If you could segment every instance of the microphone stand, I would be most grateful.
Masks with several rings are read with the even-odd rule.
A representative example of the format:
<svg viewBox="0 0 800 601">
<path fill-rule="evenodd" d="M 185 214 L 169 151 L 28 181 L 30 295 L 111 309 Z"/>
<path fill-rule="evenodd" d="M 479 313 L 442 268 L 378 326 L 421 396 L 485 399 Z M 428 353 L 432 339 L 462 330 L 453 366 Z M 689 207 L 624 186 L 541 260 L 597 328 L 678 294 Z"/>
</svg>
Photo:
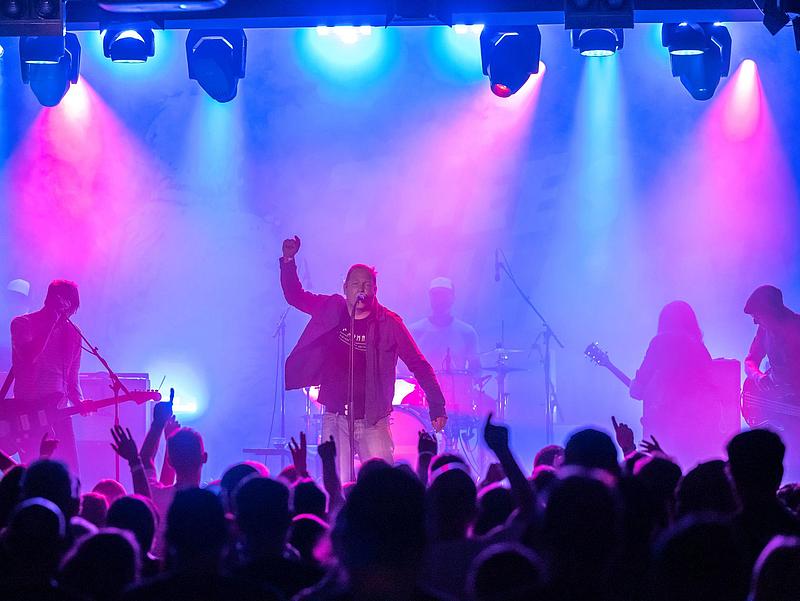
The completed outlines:
<svg viewBox="0 0 800 601">
<path fill-rule="evenodd" d="M 356 301 L 350 314 L 349 366 L 348 389 L 348 402 L 347 407 L 348 421 L 350 482 L 355 481 L 355 421 L 354 392 L 355 376 L 354 371 L 355 349 L 355 316 L 356 306 L 358 301 Z"/>
<path fill-rule="evenodd" d="M 505 255 L 501 250 L 502 259 L 499 263 L 499 267 L 503 270 L 524 301 L 533 311 L 541 321 L 543 328 L 542 336 L 544 341 L 544 351 L 543 364 L 545 384 L 545 399 L 546 441 L 548 445 L 553 443 L 554 415 L 557 405 L 555 390 L 551 375 L 551 340 L 555 340 L 559 347 L 563 349 L 563 344 L 552 329 L 547 321 L 520 287 L 511 270 Z"/>
<path fill-rule="evenodd" d="M 285 406 L 285 374 L 286 352 L 285 344 L 286 326 L 286 318 L 291 307 L 288 305 L 280 316 L 271 338 L 276 339 L 278 360 L 276 378 L 276 382 L 280 381 L 280 435 L 285 444 L 286 433 L 285 430 L 285 419 L 286 415 Z M 284 455 L 281 453 L 281 468 L 284 468 Z M 272 440 L 267 440 L 267 447 L 271 446 Z"/>
<path fill-rule="evenodd" d="M 83 333 L 71 320 L 67 319 L 67 321 L 78 333 L 83 341 L 87 346 L 86 350 L 98 360 L 108 373 L 111 381 L 110 387 L 113 392 L 115 400 L 114 407 L 114 423 L 115 427 L 120 425 L 119 414 L 119 394 L 121 390 L 126 395 L 130 396 L 130 391 L 120 379 L 100 353 L 99 348 L 91 344 Z M 119 455 L 115 453 L 115 480 L 120 481 L 120 459 Z"/>
</svg>

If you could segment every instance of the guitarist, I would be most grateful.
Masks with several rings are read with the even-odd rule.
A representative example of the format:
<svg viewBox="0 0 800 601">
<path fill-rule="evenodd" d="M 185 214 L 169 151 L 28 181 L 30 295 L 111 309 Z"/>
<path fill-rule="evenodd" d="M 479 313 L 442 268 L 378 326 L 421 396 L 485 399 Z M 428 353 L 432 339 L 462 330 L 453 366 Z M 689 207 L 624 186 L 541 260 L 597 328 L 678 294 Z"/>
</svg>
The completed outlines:
<svg viewBox="0 0 800 601">
<path fill-rule="evenodd" d="M 745 361 L 745 370 L 748 380 L 745 384 L 745 399 L 748 392 L 771 401 L 800 410 L 800 316 L 784 305 L 782 291 L 773 286 L 765 285 L 756 289 L 747 300 L 744 312 L 751 316 L 758 327 Z M 786 469 L 794 477 L 800 477 L 800 423 L 800 418 L 791 416 L 778 409 L 758 411 L 756 421 L 762 421 L 779 430 L 787 449 Z M 761 368 L 764 357 L 768 359 L 769 367 L 765 372 Z"/>
<path fill-rule="evenodd" d="M 695 312 L 687 302 L 675 301 L 666 305 L 659 315 L 657 335 L 652 339 L 642 363 L 630 385 L 630 397 L 644 401 L 642 422 L 644 439 L 654 435 L 666 450 L 686 466 L 692 466 L 697 460 L 720 454 L 721 450 L 714 447 L 713 429 L 719 422 L 719 412 L 713 402 L 710 385 L 712 358 L 703 341 L 703 336 Z"/>
<path fill-rule="evenodd" d="M 752 317 L 758 328 L 745 361 L 745 370 L 747 377 L 753 381 L 759 390 L 766 392 L 779 388 L 784 388 L 796 395 L 800 395 L 800 315 L 790 310 L 784 305 L 782 292 L 774 286 L 765 285 L 756 289 L 749 298 L 745 306 L 744 312 Z M 765 372 L 761 370 L 761 364 L 765 356 L 769 362 L 769 370 Z"/>
<path fill-rule="evenodd" d="M 77 310 L 80 304 L 77 285 L 73 282 L 64 280 L 54 280 L 49 286 L 43 308 L 38 311 L 14 318 L 11 323 L 12 364 L 15 379 L 14 398 L 34 404 L 48 401 L 62 406 L 68 402 L 79 407 L 83 398 L 79 382 L 79 375 L 81 352 L 81 341 L 79 330 L 68 320 Z M 74 474 L 78 473 L 77 451 L 71 419 L 67 418 L 54 424 L 55 437 L 60 441 L 59 450 L 55 458 L 63 460 Z M 36 458 L 38 438 L 33 436 L 19 450 L 22 462 L 26 463 Z"/>
</svg>

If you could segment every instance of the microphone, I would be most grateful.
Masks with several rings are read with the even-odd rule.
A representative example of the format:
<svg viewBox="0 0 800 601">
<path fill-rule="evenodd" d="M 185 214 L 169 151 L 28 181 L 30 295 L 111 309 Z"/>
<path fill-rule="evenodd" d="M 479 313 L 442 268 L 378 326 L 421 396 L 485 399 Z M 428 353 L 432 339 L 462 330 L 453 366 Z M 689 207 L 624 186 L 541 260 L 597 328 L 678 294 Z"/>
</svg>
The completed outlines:
<svg viewBox="0 0 800 601">
<path fill-rule="evenodd" d="M 499 249 L 495 249 L 495 274 L 494 278 L 496 282 L 500 282 L 500 278 L 501 264 L 499 254 Z"/>
<path fill-rule="evenodd" d="M 360 292 L 362 293 L 358 293 L 355 299 L 356 304 L 358 302 L 366 303 L 369 297 L 366 293 Z"/>
</svg>

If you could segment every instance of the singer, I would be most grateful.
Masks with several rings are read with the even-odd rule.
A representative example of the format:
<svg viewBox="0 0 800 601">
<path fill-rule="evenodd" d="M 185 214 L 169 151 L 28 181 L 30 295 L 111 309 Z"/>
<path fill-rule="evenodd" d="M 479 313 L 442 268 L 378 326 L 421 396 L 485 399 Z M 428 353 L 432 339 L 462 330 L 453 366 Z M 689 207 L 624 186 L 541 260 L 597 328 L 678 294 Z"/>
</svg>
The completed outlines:
<svg viewBox="0 0 800 601">
<path fill-rule="evenodd" d="M 319 401 L 324 407 L 322 435 L 324 441 L 332 435 L 336 443 L 339 474 L 349 474 L 349 430 L 346 409 L 348 393 L 350 350 L 350 336 L 354 341 L 354 384 L 353 397 L 355 425 L 354 433 L 356 452 L 362 462 L 374 457 L 393 463 L 393 445 L 389 420 L 392 409 L 397 360 L 401 359 L 418 380 L 427 396 L 432 426 L 440 432 L 446 424 L 445 401 L 432 367 L 422 354 L 399 316 L 381 305 L 377 299 L 377 274 L 374 268 L 361 264 L 354 265 L 348 270 L 343 286 L 343 295 L 320 295 L 304 290 L 298 277 L 295 257 L 300 247 L 300 238 L 284 240 L 280 262 L 280 277 L 284 296 L 289 304 L 310 315 L 311 319 L 287 359 L 285 369 L 286 389 L 294 389 L 320 385 Z M 354 332 L 350 332 L 350 315 L 354 315 Z"/>
<path fill-rule="evenodd" d="M 14 379 L 14 395 L 17 400 L 34 402 L 55 400 L 59 406 L 69 403 L 79 407 L 83 399 L 79 381 L 81 350 L 81 340 L 79 330 L 68 319 L 77 312 L 80 304 L 77 284 L 66 280 L 55 280 L 49 285 L 43 308 L 38 311 L 13 318 L 11 325 L 12 369 Z M 65 460 L 72 473 L 79 473 L 75 437 L 70 417 L 53 424 L 55 438 L 60 441 L 53 458 Z M 37 458 L 40 439 L 30 439 L 19 450 L 22 462 L 27 463 Z"/>
</svg>

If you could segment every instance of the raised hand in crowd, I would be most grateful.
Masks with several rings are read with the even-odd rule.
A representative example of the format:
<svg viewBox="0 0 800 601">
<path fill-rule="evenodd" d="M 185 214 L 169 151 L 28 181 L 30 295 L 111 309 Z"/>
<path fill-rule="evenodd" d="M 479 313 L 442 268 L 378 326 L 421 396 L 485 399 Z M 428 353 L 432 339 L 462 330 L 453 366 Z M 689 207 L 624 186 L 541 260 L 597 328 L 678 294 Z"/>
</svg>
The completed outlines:
<svg viewBox="0 0 800 601">
<path fill-rule="evenodd" d="M 429 466 L 433 457 L 438 451 L 438 444 L 435 437 L 424 430 L 420 430 L 418 434 L 418 453 L 417 474 L 421 482 L 427 486 Z"/>
<path fill-rule="evenodd" d="M 135 442 L 129 429 L 116 425 L 110 431 L 114 442 L 111 445 L 112 449 L 123 459 L 128 463 L 131 473 L 135 493 L 149 498 L 151 495 L 148 481 L 144 469 L 142 461 Z"/>
<path fill-rule="evenodd" d="M 174 389 L 170 389 L 170 401 L 163 401 L 155 404 L 153 410 L 153 418 L 149 429 L 142 444 L 140 452 L 141 461 L 145 469 L 155 470 L 154 459 L 157 452 L 161 436 L 164 431 L 166 426 L 173 414 L 173 407 Z"/>
<path fill-rule="evenodd" d="M 305 432 L 300 431 L 300 441 L 299 445 L 293 436 L 288 445 L 290 451 L 292 456 L 294 466 L 298 474 L 301 478 L 305 478 L 309 477 L 307 465 L 307 441 Z"/>
<path fill-rule="evenodd" d="M 649 442 L 647 439 L 642 440 L 640 444 L 641 449 L 648 453 L 660 453 L 665 454 L 660 444 L 657 440 L 654 435 L 651 435 Z"/>
<path fill-rule="evenodd" d="M 633 430 L 626 423 L 618 423 L 614 415 L 611 417 L 617 443 L 623 451 L 623 455 L 627 456 L 629 454 L 636 451 L 636 447 Z"/>
<path fill-rule="evenodd" d="M 169 448 L 167 444 L 162 464 L 159 481 L 162 485 L 171 486 L 175 483 L 175 471 L 169 460 Z M 164 440 L 169 440 L 174 433 L 182 427 L 174 414 L 168 419 L 164 427 Z"/>
<path fill-rule="evenodd" d="M 344 504 L 344 499 L 341 488 L 341 482 L 336 470 L 336 446 L 333 436 L 330 436 L 329 440 L 321 443 L 318 447 L 317 452 L 322 464 L 323 484 L 326 491 L 329 497 L 329 504 L 328 513 L 331 514 Z"/>
<path fill-rule="evenodd" d="M 503 470 L 509 480 L 514 497 L 523 515 L 527 515 L 534 510 L 535 498 L 532 490 L 525 476 L 510 450 L 509 443 L 509 431 L 507 427 L 498 425 L 492 423 L 492 413 L 488 414 L 484 429 L 484 439 L 487 445 L 494 453 L 498 459 Z"/>
</svg>

